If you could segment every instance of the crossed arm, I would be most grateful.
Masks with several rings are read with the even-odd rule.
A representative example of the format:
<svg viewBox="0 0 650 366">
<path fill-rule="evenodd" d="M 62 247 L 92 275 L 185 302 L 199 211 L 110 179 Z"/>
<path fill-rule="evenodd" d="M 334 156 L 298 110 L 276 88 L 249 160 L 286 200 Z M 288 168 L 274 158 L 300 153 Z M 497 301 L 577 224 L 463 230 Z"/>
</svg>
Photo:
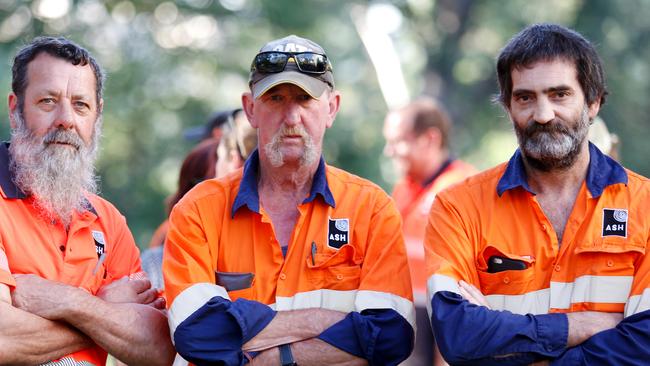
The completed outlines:
<svg viewBox="0 0 650 366">
<path fill-rule="evenodd" d="M 158 308 L 164 307 L 147 280 L 130 281 L 126 278 L 115 282 L 103 288 L 99 295 L 103 297 L 94 296 L 78 288 L 43 279 L 34 275 L 15 276 L 17 285 L 12 294 L 13 306 L 6 302 L 0 302 L 0 364 L 34 364 L 43 363 L 89 347 L 96 343 L 122 361 L 134 365 L 170 364 L 174 353 L 169 339 L 166 317 Z M 10 354 L 4 354 L 2 350 L 11 350 Z"/>
</svg>

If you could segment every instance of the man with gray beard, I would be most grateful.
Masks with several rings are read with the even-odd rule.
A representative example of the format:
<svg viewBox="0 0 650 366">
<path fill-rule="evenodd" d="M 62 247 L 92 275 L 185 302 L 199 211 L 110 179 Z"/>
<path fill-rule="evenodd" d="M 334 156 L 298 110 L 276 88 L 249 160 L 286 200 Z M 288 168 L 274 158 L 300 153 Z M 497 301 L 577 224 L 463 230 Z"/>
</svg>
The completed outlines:
<svg viewBox="0 0 650 366">
<path fill-rule="evenodd" d="M 105 365 L 108 352 L 129 365 L 168 365 L 175 354 L 169 338 L 165 314 L 160 309 L 164 308 L 164 302 L 146 278 L 142 278 L 138 251 L 124 218 L 112 205 L 95 194 L 97 184 L 94 167 L 101 129 L 103 71 L 86 50 L 64 38 L 38 37 L 18 52 L 13 63 L 12 91 L 8 98 L 12 134 L 10 143 L 0 143 L 0 358 L 0 364 Z"/>
<path fill-rule="evenodd" d="M 185 195 L 171 212 L 163 265 L 166 295 L 170 305 L 170 326 L 178 353 L 186 360 L 195 364 L 308 365 L 397 365 L 409 355 L 413 346 L 414 307 L 399 213 L 391 199 L 380 188 L 368 181 L 326 164 L 321 156 L 325 130 L 332 126 L 339 108 L 340 94 L 334 87 L 332 67 L 323 49 L 312 41 L 293 35 L 266 44 L 253 59 L 249 80 L 250 91 L 242 95 L 243 110 L 257 132 L 259 148 L 247 160 L 244 167 L 219 179 L 202 182 Z"/>
<path fill-rule="evenodd" d="M 497 72 L 500 89 L 499 100 L 512 120 L 519 146 L 510 161 L 481 173 L 438 195 L 431 209 L 425 242 L 431 324 L 441 353 L 449 364 L 478 365 L 506 364 L 511 365 L 547 364 L 560 365 L 646 365 L 650 357 L 650 217 L 650 181 L 616 163 L 587 140 L 588 129 L 605 101 L 607 94 L 602 64 L 592 44 L 575 31 L 554 24 L 540 24 L 527 27 L 509 41 L 498 57 Z"/>
</svg>

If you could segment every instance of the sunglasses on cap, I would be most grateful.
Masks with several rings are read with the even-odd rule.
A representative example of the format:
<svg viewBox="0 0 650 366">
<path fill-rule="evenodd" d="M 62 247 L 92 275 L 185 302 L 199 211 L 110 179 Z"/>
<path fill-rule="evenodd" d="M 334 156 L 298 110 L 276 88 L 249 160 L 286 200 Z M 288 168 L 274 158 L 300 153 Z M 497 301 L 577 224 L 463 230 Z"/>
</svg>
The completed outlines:
<svg viewBox="0 0 650 366">
<path fill-rule="evenodd" d="M 331 69 L 326 55 L 310 52 L 302 52 L 298 53 L 274 51 L 267 52 L 262 52 L 256 55 L 251 66 L 251 71 L 256 71 L 262 73 L 278 73 L 284 71 L 286 66 L 291 58 L 295 61 L 295 64 L 300 72 L 310 74 L 323 74 Z"/>
</svg>

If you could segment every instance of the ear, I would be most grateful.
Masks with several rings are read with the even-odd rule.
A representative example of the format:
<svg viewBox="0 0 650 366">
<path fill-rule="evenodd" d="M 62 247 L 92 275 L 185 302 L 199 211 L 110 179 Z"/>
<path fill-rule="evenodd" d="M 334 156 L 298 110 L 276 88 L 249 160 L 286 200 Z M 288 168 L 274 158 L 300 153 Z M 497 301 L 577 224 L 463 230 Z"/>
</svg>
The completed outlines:
<svg viewBox="0 0 650 366">
<path fill-rule="evenodd" d="M 600 109 L 601 99 L 599 98 L 593 102 L 588 108 L 588 116 L 590 121 L 591 121 L 596 117 Z"/>
<path fill-rule="evenodd" d="M 8 110 L 10 125 L 11 129 L 15 129 L 17 127 L 17 123 L 14 119 L 14 113 L 16 109 L 17 107 L 18 109 L 18 97 L 14 94 L 16 93 L 11 92 L 8 96 Z"/>
<path fill-rule="evenodd" d="M 442 149 L 442 135 L 440 131 L 437 127 L 429 127 L 421 136 L 425 136 L 427 140 L 430 144 L 438 149 Z"/>
<path fill-rule="evenodd" d="M 251 92 L 244 92 L 241 97 L 242 103 L 242 108 L 249 122 L 253 128 L 258 128 L 257 122 L 253 119 L 254 113 L 254 105 L 255 101 Z"/>
<path fill-rule="evenodd" d="M 328 115 L 328 119 L 326 127 L 329 128 L 333 125 L 335 118 L 340 108 L 340 100 L 341 96 L 339 90 L 332 90 L 329 94 L 328 103 L 329 111 Z"/>
</svg>

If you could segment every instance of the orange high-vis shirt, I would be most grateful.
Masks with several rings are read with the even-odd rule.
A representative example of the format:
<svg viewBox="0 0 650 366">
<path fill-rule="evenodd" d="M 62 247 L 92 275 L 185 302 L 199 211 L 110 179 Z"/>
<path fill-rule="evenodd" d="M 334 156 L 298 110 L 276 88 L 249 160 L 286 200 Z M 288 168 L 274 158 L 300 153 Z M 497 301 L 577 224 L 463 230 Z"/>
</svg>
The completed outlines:
<svg viewBox="0 0 650 366">
<path fill-rule="evenodd" d="M 458 292 L 458 281 L 463 280 L 479 288 L 493 310 L 507 310 L 516 314 L 588 311 L 621 312 L 628 316 L 650 308 L 650 258 L 646 252 L 650 243 L 650 180 L 625 169 L 590 145 L 590 164 L 586 179 L 579 191 L 560 243 L 553 227 L 527 183 L 519 151 L 510 161 L 472 177 L 466 181 L 438 194 L 431 210 L 425 241 L 429 302 L 438 291 Z M 522 267 L 498 270 L 511 261 Z"/>
<path fill-rule="evenodd" d="M 250 202 L 250 191 L 243 191 L 240 187 L 258 185 L 251 174 L 252 182 L 242 182 L 242 169 L 223 178 L 202 182 L 185 195 L 172 211 L 165 249 L 163 267 L 172 330 L 210 298 L 199 299 L 202 294 L 188 295 L 197 283 L 216 285 L 231 302 L 241 297 L 269 305 L 276 310 L 290 310 L 306 308 L 320 308 L 348 312 L 369 309 L 393 309 L 414 326 L 414 314 L 410 278 L 401 230 L 401 220 L 392 200 L 376 185 L 339 169 L 324 165 L 326 180 L 321 190 L 327 193 L 306 199 L 298 208 L 299 214 L 285 257 L 274 233 L 270 217 L 257 200 Z M 247 197 L 248 203 L 237 201 L 237 197 Z"/>
<path fill-rule="evenodd" d="M 475 169 L 470 165 L 462 161 L 450 159 L 446 161 L 424 186 L 406 177 L 396 184 L 392 194 L 394 200 L 403 220 L 403 231 L 416 304 L 423 304 L 426 300 L 426 289 L 427 275 L 424 258 L 424 237 L 430 209 L 437 193 L 446 188 L 476 173 Z"/>
<path fill-rule="evenodd" d="M 16 284 L 12 274 L 34 274 L 46 279 L 82 288 L 95 295 L 99 288 L 120 278 L 140 271 L 139 252 L 123 217 L 114 206 L 107 201 L 95 195 L 87 195 L 89 209 L 81 213 L 74 213 L 68 232 L 60 222 L 46 220 L 40 211 L 34 206 L 32 197 L 27 196 L 14 185 L 9 168 L 7 145 L 0 143 L 0 252 L 5 254 L 9 270 L 0 267 L 0 283 L 13 288 Z M 95 365 L 105 365 L 107 354 L 99 345 L 66 356 L 59 361 L 68 363 L 85 361 Z M 100 250 L 105 253 L 105 260 L 98 266 Z"/>
</svg>

